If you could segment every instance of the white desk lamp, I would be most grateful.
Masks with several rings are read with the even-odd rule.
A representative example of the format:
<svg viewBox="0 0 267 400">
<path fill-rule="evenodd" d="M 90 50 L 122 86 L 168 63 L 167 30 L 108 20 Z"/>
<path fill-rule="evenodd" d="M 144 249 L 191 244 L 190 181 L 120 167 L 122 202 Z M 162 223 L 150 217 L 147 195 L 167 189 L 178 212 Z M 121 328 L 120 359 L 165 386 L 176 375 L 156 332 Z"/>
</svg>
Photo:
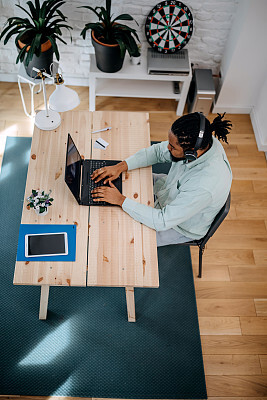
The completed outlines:
<svg viewBox="0 0 267 400">
<path fill-rule="evenodd" d="M 33 66 L 33 70 L 37 72 L 37 76 L 39 76 L 42 80 L 42 86 L 44 99 L 45 109 L 40 111 L 36 114 L 34 122 L 37 127 L 42 130 L 51 130 L 55 129 L 59 126 L 61 122 L 61 118 L 58 112 L 52 110 L 48 110 L 47 101 L 45 82 L 45 77 L 52 78 L 52 77 L 45 72 L 41 71 Z"/>
<path fill-rule="evenodd" d="M 49 75 L 45 72 L 38 70 L 40 69 L 32 68 L 42 80 L 43 95 L 44 95 L 45 110 L 38 112 L 35 118 L 35 124 L 39 129 L 46 130 L 50 130 L 55 129 L 59 126 L 61 122 L 61 118 L 58 112 L 63 112 L 71 110 L 76 107 L 80 104 L 80 100 L 78 94 L 72 89 L 68 88 L 64 85 L 64 81 L 62 75 L 58 73 L 58 63 L 54 61 L 52 71 L 54 71 L 55 69 L 55 73 L 52 72 L 53 76 Z M 49 99 L 49 110 L 47 104 L 47 100 L 45 82 L 45 77 L 54 79 L 54 83 L 56 86 L 56 90 L 52 94 Z"/>
<path fill-rule="evenodd" d="M 54 82 L 56 86 L 56 90 L 52 93 L 49 99 L 49 108 L 54 111 L 63 112 L 71 110 L 76 107 L 80 104 L 80 100 L 78 95 L 74 90 L 69 88 L 64 85 L 64 81 L 62 75 L 58 73 L 56 73 L 54 77 Z"/>
</svg>

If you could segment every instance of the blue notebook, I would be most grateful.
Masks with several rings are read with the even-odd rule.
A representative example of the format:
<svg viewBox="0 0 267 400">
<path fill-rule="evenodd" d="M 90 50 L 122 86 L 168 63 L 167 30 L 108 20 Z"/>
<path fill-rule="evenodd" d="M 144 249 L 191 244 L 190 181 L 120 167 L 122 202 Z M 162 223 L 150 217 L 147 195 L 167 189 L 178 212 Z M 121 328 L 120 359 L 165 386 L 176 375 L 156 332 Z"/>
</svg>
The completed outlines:
<svg viewBox="0 0 267 400">
<path fill-rule="evenodd" d="M 54 225 L 46 224 L 48 225 L 40 224 L 42 225 L 32 224 L 21 224 L 20 226 L 18 243 L 17 256 L 17 261 L 76 261 L 76 225 Z M 68 255 L 53 255 L 49 256 L 27 257 L 25 255 L 25 235 L 29 234 L 44 233 L 55 233 L 58 232 L 66 232 L 68 240 Z"/>
</svg>

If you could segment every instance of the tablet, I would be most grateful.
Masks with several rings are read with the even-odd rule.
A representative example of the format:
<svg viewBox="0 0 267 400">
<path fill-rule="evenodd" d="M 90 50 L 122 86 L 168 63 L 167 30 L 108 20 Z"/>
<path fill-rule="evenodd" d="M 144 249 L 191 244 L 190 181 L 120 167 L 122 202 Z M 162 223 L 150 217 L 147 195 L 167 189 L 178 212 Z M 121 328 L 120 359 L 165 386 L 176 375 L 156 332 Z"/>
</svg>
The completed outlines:
<svg viewBox="0 0 267 400">
<path fill-rule="evenodd" d="M 59 256 L 68 254 L 68 238 L 66 232 L 57 232 L 53 233 L 48 233 L 26 234 L 25 237 L 25 257 L 33 257 L 54 256 L 58 255 Z"/>
</svg>

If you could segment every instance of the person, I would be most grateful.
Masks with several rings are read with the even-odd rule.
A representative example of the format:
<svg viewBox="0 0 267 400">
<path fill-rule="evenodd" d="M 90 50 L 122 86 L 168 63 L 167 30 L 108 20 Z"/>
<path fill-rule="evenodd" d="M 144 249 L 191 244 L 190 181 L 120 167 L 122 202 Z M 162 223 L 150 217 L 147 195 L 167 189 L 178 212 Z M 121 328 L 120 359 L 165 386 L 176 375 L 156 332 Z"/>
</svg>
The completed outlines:
<svg viewBox="0 0 267 400">
<path fill-rule="evenodd" d="M 114 166 L 104 167 L 93 172 L 92 177 L 97 182 L 103 179 L 110 186 L 102 186 L 91 191 L 95 202 L 102 201 L 121 206 L 124 211 L 137 221 L 155 230 L 157 235 L 157 246 L 180 243 L 202 238 L 207 232 L 217 214 L 225 203 L 230 191 L 232 176 L 231 168 L 223 147 L 219 141 L 221 140 L 228 144 L 227 137 L 232 125 L 229 120 L 224 120 L 225 113 L 217 115 L 211 124 L 202 114 L 204 131 L 203 138 L 199 140 L 201 116 L 197 112 L 184 115 L 173 123 L 168 133 L 168 140 L 153 145 L 140 151 Z M 152 165 L 158 163 L 171 163 L 171 167 L 168 174 L 153 175 L 153 188 L 155 201 L 154 208 L 125 197 L 116 188 L 112 182 L 123 172 Z M 201 142 L 199 148 L 195 149 L 197 140 Z M 195 157 L 189 157 L 196 150 Z"/>
</svg>

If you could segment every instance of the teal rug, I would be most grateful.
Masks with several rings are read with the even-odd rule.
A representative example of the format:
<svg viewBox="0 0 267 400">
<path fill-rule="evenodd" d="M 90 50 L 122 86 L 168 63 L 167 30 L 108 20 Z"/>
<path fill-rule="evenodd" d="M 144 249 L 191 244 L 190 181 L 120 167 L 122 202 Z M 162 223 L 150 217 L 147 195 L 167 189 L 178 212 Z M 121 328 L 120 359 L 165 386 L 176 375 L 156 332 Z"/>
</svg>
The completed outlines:
<svg viewBox="0 0 267 400">
<path fill-rule="evenodd" d="M 85 288 L 51 287 L 47 320 L 41 322 L 38 318 L 40 287 L 13 286 L 13 277 L 19 228 L 27 169 L 30 151 L 30 138 L 7 138 L 0 181 L 0 208 L 1 212 L 0 251 L 1 262 L 0 299 L 1 338 L 0 349 L 0 395 L 63 396 L 109 398 L 154 399 L 207 399 L 191 262 L 189 249 L 177 246 L 168 246 L 160 248 L 158 252 L 160 275 L 160 289 L 135 289 L 137 323 L 127 323 L 125 292 L 123 288 L 101 288 L 91 287 Z"/>
</svg>

